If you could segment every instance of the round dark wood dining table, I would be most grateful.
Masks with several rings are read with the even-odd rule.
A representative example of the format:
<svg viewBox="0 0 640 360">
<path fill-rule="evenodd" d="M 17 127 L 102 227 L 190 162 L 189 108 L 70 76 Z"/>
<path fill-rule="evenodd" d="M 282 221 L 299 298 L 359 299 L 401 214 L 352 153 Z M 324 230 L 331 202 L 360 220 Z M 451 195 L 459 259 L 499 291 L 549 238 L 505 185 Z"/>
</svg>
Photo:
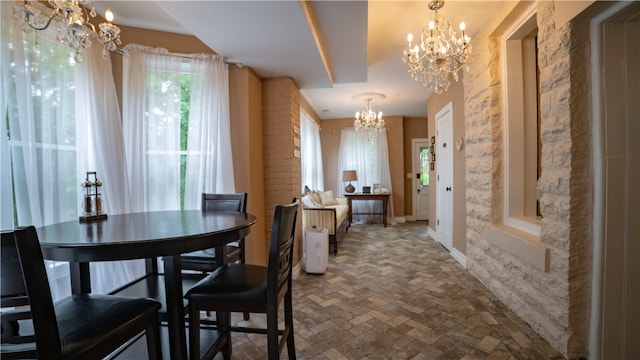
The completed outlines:
<svg viewBox="0 0 640 360">
<path fill-rule="evenodd" d="M 199 210 L 188 210 L 184 211 L 171 211 L 149 212 L 109 215 L 107 219 L 90 222 L 71 221 L 39 227 L 37 231 L 45 259 L 69 262 L 72 293 L 91 293 L 89 262 L 163 258 L 169 336 L 171 359 L 182 359 L 187 357 L 187 352 L 184 320 L 180 263 L 180 254 L 215 247 L 217 263 L 223 263 L 226 244 L 247 236 L 256 220 L 255 216 L 247 213 L 225 212 L 203 212 Z"/>
</svg>

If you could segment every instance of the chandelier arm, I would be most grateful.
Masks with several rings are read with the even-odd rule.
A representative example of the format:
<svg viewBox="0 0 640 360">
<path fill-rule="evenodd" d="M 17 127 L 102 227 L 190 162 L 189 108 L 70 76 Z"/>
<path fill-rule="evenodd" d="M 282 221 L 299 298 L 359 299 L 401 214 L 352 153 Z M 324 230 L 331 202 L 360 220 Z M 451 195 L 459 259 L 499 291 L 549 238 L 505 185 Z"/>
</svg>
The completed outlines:
<svg viewBox="0 0 640 360">
<path fill-rule="evenodd" d="M 53 9 L 52 8 L 53 12 L 48 17 L 47 21 L 43 27 L 38 27 L 31 23 L 31 17 L 36 15 L 29 11 L 25 8 L 22 12 L 26 18 L 25 23 L 33 29 L 37 31 L 42 31 L 48 28 L 50 25 L 52 21 L 54 16 L 57 14 L 57 10 Z M 26 0 L 25 3 L 26 5 Z"/>
<path fill-rule="evenodd" d="M 90 22 L 91 18 L 96 17 L 94 16 L 90 16 L 91 14 L 87 8 L 83 6 L 84 18 L 84 24 L 82 25 L 89 26 L 95 35 L 97 33 L 94 25 Z"/>
</svg>

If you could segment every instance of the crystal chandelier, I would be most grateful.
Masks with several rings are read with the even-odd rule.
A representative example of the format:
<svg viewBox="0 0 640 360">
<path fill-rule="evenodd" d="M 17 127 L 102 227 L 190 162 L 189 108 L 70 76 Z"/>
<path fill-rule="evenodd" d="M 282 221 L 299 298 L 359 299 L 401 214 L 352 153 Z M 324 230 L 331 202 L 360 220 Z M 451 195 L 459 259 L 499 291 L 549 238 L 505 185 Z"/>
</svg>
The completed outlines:
<svg viewBox="0 0 640 360">
<path fill-rule="evenodd" d="M 383 131 L 385 128 L 385 123 L 382 117 L 382 112 L 375 113 L 371 106 L 372 97 L 365 98 L 366 104 L 362 112 L 356 112 L 355 116 L 354 127 L 356 131 L 367 130 Z"/>
<path fill-rule="evenodd" d="M 103 56 L 107 56 L 107 50 L 114 52 L 121 43 L 120 36 L 120 29 L 112 23 L 114 14 L 109 10 L 106 11 L 105 18 L 107 22 L 98 24 L 98 29 L 89 21 L 96 16 L 96 11 L 90 0 L 48 0 L 49 7 L 45 6 L 34 0 L 26 0 L 21 3 L 16 2 L 16 14 L 22 21 L 22 30 L 27 33 L 35 30 L 36 35 L 36 46 L 38 46 L 38 37 L 37 32 L 47 29 L 55 18 L 58 32 L 56 40 L 75 51 L 74 60 L 82 63 L 82 50 L 91 46 L 92 36 L 103 45 Z"/>
<path fill-rule="evenodd" d="M 450 74 L 458 82 L 458 72 L 462 67 L 466 67 L 467 71 L 472 52 L 470 38 L 465 33 L 465 25 L 462 21 L 460 25 L 461 34 L 459 38 L 448 21 L 437 12 L 444 6 L 444 0 L 435 0 L 428 3 L 428 8 L 434 11 L 434 16 L 427 26 L 423 28 L 421 36 L 421 43 L 413 47 L 412 42 L 413 38 L 412 34 L 408 34 L 409 49 L 404 51 L 403 61 L 408 65 L 411 76 L 414 80 L 419 81 L 426 87 L 438 94 L 447 90 L 450 85 Z"/>
</svg>

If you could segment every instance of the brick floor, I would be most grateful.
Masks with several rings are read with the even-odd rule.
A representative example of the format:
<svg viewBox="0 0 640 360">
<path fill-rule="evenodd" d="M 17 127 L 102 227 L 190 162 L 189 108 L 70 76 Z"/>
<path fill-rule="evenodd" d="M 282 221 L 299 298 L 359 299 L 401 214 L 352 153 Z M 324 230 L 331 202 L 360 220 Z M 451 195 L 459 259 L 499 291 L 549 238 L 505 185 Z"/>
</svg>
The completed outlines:
<svg viewBox="0 0 640 360">
<path fill-rule="evenodd" d="M 444 247 L 427 236 L 425 223 L 416 222 L 383 227 L 379 225 L 353 225 L 339 245 L 338 256 L 330 255 L 328 271 L 322 275 L 301 274 L 294 282 L 294 332 L 298 359 L 358 360 L 371 359 L 563 359 L 560 354 L 500 302 L 478 281 L 450 256 Z M 233 359 L 266 359 L 266 335 L 232 333 Z M 240 325 L 256 325 L 264 322 L 264 316 L 252 313 L 250 322 L 244 322 L 239 314 L 234 314 L 233 320 Z M 285 348 L 282 354 L 283 359 L 288 359 Z M 215 359 L 223 359 L 220 353 Z"/>
</svg>

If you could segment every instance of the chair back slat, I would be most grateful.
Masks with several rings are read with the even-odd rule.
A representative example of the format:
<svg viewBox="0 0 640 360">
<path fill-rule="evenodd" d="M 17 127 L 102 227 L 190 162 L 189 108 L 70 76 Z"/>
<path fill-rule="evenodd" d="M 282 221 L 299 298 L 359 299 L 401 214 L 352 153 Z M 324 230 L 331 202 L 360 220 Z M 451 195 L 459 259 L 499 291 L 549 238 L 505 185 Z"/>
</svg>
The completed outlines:
<svg viewBox="0 0 640 360">
<path fill-rule="evenodd" d="M 0 266 L 0 292 L 1 298 L 0 307 L 14 307 L 28 304 L 27 294 L 23 279 L 13 231 L 3 231 L 1 234 L 1 246 L 0 253 L 1 257 Z"/>
<path fill-rule="evenodd" d="M 247 205 L 247 193 L 221 194 L 214 194 L 202 193 L 202 203 L 201 210 L 207 212 L 211 211 L 226 212 L 240 212 L 245 213 Z"/>
<path fill-rule="evenodd" d="M 267 279 L 268 283 L 267 287 L 274 290 L 267 296 L 274 296 L 273 300 L 277 302 L 278 298 L 287 292 L 291 282 L 293 254 L 293 247 L 295 235 L 295 227 L 299 203 L 298 199 L 294 198 L 292 204 L 282 205 L 276 205 L 274 213 L 274 217 L 269 248 L 268 273 Z"/>
<path fill-rule="evenodd" d="M 61 349 L 60 338 L 50 289 L 43 256 L 35 227 L 30 226 L 17 229 L 14 234 L 16 247 L 29 300 L 33 321 L 34 331 L 36 335 L 36 344 L 39 359 L 61 359 Z M 46 333 L 46 336 L 39 336 Z"/>
</svg>

